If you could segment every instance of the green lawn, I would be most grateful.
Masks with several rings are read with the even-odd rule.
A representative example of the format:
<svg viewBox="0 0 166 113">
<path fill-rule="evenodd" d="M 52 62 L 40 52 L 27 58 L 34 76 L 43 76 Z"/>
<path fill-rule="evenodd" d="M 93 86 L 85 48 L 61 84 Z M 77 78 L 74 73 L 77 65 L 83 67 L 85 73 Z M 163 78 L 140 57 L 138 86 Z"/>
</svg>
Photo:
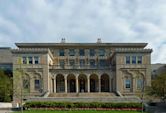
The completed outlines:
<svg viewBox="0 0 166 113">
<path fill-rule="evenodd" d="M 24 111 L 23 113 L 140 113 L 142 112 L 132 111 L 99 111 L 91 110 L 87 110 L 79 111 L 81 110 L 77 111 L 48 111 L 44 110 L 46 111 L 38 110 L 34 110 L 30 111 Z M 13 112 L 16 113 L 20 113 L 22 112 Z M 144 111 L 144 113 L 145 113 L 145 112 Z"/>
</svg>

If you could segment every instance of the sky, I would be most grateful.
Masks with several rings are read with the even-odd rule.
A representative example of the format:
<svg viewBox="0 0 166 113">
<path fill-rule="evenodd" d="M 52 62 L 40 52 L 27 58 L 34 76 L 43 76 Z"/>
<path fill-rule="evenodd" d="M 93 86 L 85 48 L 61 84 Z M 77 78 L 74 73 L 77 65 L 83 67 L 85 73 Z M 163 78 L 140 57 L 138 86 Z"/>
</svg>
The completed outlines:
<svg viewBox="0 0 166 113">
<path fill-rule="evenodd" d="M 0 47 L 7 46 L 15 48 L 14 43 L 17 42 L 49 42 L 54 43 L 60 42 L 62 38 L 66 38 L 66 42 L 84 42 L 96 42 L 97 38 L 101 38 L 102 42 L 112 43 L 135 42 L 135 43 L 139 42 L 148 43 L 147 47 L 153 49 L 152 58 L 152 63 L 166 63 L 166 0 L 0 0 Z"/>
</svg>

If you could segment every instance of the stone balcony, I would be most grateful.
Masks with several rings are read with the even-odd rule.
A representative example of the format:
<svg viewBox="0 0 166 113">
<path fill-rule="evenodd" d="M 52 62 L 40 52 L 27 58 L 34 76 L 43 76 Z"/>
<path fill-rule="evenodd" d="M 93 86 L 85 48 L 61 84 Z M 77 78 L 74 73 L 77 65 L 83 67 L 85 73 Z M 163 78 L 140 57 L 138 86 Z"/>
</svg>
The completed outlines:
<svg viewBox="0 0 166 113">
<path fill-rule="evenodd" d="M 85 65 L 82 66 L 78 65 L 72 65 L 74 66 L 68 65 L 61 66 L 59 65 L 52 65 L 48 68 L 53 69 L 109 69 L 112 67 L 110 66 L 103 66 L 93 65 L 95 66 Z"/>
</svg>

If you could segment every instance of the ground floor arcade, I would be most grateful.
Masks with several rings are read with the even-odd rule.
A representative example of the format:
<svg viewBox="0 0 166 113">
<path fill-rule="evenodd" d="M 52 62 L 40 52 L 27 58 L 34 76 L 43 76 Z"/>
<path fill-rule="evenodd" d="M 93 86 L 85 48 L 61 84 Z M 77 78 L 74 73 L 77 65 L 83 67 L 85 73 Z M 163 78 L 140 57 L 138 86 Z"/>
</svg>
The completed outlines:
<svg viewBox="0 0 166 113">
<path fill-rule="evenodd" d="M 103 75 L 91 74 L 88 75 L 84 74 L 76 74 L 78 75 L 72 74 L 63 74 L 57 73 L 59 74 L 55 74 L 51 77 L 50 78 L 50 92 L 55 93 L 76 93 L 93 92 L 111 92 L 113 88 L 112 82 L 113 84 L 113 79 L 109 74 L 105 73 L 101 74 Z"/>
</svg>

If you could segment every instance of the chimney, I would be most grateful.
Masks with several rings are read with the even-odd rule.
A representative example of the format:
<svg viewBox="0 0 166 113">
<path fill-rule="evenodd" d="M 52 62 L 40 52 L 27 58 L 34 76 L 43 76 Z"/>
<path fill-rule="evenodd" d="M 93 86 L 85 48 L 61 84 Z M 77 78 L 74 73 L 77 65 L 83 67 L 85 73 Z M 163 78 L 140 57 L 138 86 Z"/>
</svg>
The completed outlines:
<svg viewBox="0 0 166 113">
<path fill-rule="evenodd" d="M 62 38 L 61 41 L 61 43 L 65 43 L 65 38 Z"/>
<path fill-rule="evenodd" d="M 97 41 L 97 43 L 102 43 L 101 38 L 98 38 Z"/>
</svg>

